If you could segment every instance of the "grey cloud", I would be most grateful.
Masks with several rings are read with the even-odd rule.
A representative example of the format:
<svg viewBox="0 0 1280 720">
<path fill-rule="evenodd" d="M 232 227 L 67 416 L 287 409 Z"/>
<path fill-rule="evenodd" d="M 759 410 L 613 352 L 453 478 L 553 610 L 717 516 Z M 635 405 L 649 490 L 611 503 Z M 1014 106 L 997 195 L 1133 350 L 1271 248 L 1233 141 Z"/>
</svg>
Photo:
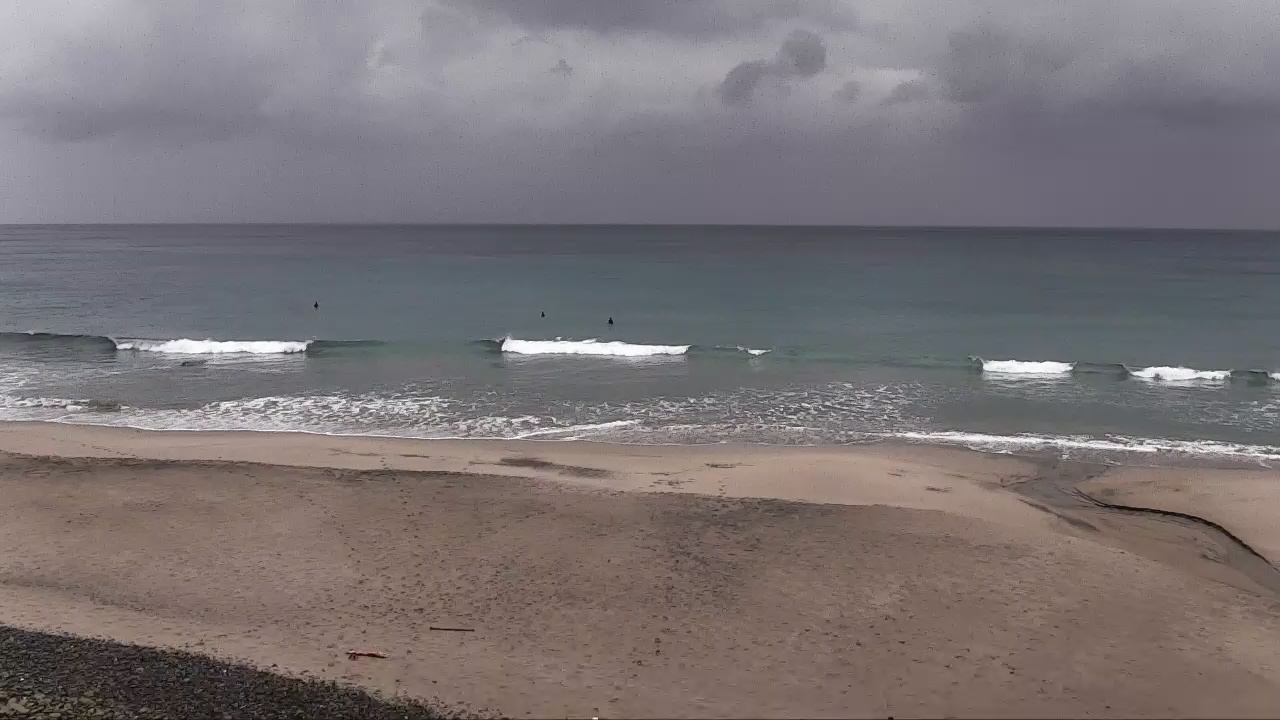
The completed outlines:
<svg viewBox="0 0 1280 720">
<path fill-rule="evenodd" d="M 913 103 L 929 99 L 932 94 L 932 89 L 923 81 L 919 79 L 898 83 L 884 100 L 884 104 L 892 105 Z"/>
<path fill-rule="evenodd" d="M 781 79 L 811 77 L 825 70 L 827 55 L 826 48 L 821 38 L 813 32 L 802 30 L 795 30 L 786 37 L 773 61 L 755 60 L 739 63 L 728 72 L 718 88 L 719 97 L 726 105 L 741 105 L 749 102 L 761 81 L 771 76 Z"/>
<path fill-rule="evenodd" d="M 249 28 L 239 19 L 239 8 L 140 3 L 120 13 L 129 20 L 104 24 L 97 30 L 64 37 L 44 48 L 37 63 L 0 75 L 0 117 L 10 118 L 30 134 L 60 141 L 86 141 L 115 135 L 147 142 L 158 140 L 185 142 L 219 140 L 259 132 L 271 124 L 269 103 L 300 69 L 298 61 L 311 61 L 274 33 L 284 26 L 325 47 L 326 55 L 305 70 L 313 76 L 324 75 L 330 93 L 340 93 L 363 66 L 368 45 L 361 45 L 357 25 L 340 13 L 327 10 L 277 16 L 275 27 Z"/>
<path fill-rule="evenodd" d="M 769 65 L 760 59 L 741 63 L 734 67 L 728 72 L 718 88 L 718 93 L 722 101 L 728 105 L 741 105 L 750 101 L 757 86 L 760 82 L 769 72 Z"/>
<path fill-rule="evenodd" d="M 1240 53 L 1238 48 L 1202 44 L 1194 54 L 1184 50 L 1177 53 L 1152 52 L 1150 45 L 1124 40 L 1109 48 L 1095 38 L 1064 33 L 1051 37 L 1014 26 L 1001 28 L 988 21 L 949 33 L 946 47 L 934 69 L 941 97 L 959 104 L 988 106 L 977 113 L 987 121 L 997 116 L 1008 122 L 1059 124 L 1064 121 L 1113 126 L 1142 119 L 1169 127 L 1206 127 L 1273 123 L 1280 119 L 1280 83 L 1273 80 L 1280 71 L 1280 49 L 1275 43 Z M 1125 41 L 1141 52 L 1128 53 Z M 1109 28 L 1100 27 L 1095 32 L 1104 36 Z M 1260 56 L 1261 62 L 1248 62 Z"/>
<path fill-rule="evenodd" d="M 948 52 L 940 70 L 944 97 L 957 102 L 978 102 L 997 94 L 1020 91 L 1033 92 L 1044 88 L 1049 75 L 1067 66 L 1071 60 L 1071 51 L 1020 40 L 989 24 L 985 23 L 973 29 L 952 32 L 948 39 Z"/>
<path fill-rule="evenodd" d="M 827 52 L 822 39 L 815 33 L 805 30 L 795 30 L 786 37 L 773 64 L 775 72 L 785 75 L 793 75 L 801 77 L 812 77 L 826 68 Z"/>
<path fill-rule="evenodd" d="M 1280 123 L 1280 89 L 1274 83 L 1267 85 L 1212 82 L 1202 77 L 1189 77 L 1166 66 L 1129 67 L 1118 76 L 1113 86 L 1094 102 L 1094 112 L 1099 105 L 1123 108 L 1171 126 L 1213 127 Z"/>
<path fill-rule="evenodd" d="M 376 0 L 351 4 L 240 1 L 195 4 L 113 0 L 67 7 L 83 14 L 65 22 L 33 0 L 15 0 L 0 11 L 0 220 L 319 220 L 1117 224 L 1280 225 L 1272 190 L 1280 181 L 1280 46 L 1280 20 L 1269 1 L 1204 4 L 1193 0 L 1009 2 L 997 13 L 980 3 L 885 0 L 850 2 L 464 0 Z M 40 22 L 14 22 L 13 7 Z"/>
<path fill-rule="evenodd" d="M 181 40 L 172 25 L 181 21 L 172 11 L 157 12 L 135 38 L 85 37 L 53 51 L 42 67 L 32 68 L 24 84 L 0 85 L 0 115 L 12 118 L 33 134 L 60 140 L 83 140 L 119 134 L 201 140 L 224 138 L 254 131 L 264 121 L 259 109 L 271 92 L 272 60 L 254 48 L 241 46 L 236 54 L 227 53 L 218 45 L 228 27 L 214 18 L 206 25 L 209 35 Z"/>
<path fill-rule="evenodd" d="M 856 80 L 849 80 L 834 94 L 835 99 L 846 102 L 855 102 L 861 97 L 862 91 L 862 83 Z"/>
<path fill-rule="evenodd" d="M 857 16 L 851 4 L 837 0 L 450 0 L 458 6 L 501 15 L 530 30 L 560 29 L 567 30 L 584 30 L 599 34 L 661 34 L 692 38 L 725 37 L 761 31 L 774 23 L 805 20 L 833 30 L 848 30 L 856 26 Z"/>
<path fill-rule="evenodd" d="M 0 98 L 0 113 L 18 120 L 21 127 L 33 135 L 57 141 L 83 141 L 120 135 L 136 138 L 164 138 L 179 141 L 216 141 L 251 133 L 263 126 L 265 121 L 257 107 L 266 95 L 221 90 L 195 97 L 189 94 L 148 93 L 88 106 L 65 96 L 44 96 L 38 93 L 13 93 Z"/>
</svg>

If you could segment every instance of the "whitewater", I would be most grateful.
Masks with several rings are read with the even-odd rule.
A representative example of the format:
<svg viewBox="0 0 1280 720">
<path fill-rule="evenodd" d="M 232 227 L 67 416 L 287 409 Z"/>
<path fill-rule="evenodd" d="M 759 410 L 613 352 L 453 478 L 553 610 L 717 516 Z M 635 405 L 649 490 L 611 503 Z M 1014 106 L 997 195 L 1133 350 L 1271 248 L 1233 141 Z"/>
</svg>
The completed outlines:
<svg viewBox="0 0 1280 720">
<path fill-rule="evenodd" d="M 265 355 L 303 353 L 308 349 L 311 341 L 283 341 L 265 340 L 255 341 L 233 340 L 211 340 L 176 339 L 172 340 L 115 340 L 115 346 L 117 350 L 189 355 L 218 354 L 242 354 Z"/>
<path fill-rule="evenodd" d="M 1153 382 L 1176 383 L 1221 382 L 1233 379 L 1254 380 L 1261 378 L 1280 381 L 1280 373 L 1257 370 L 1204 370 L 1181 366 L 1153 366 L 1133 368 L 1121 363 L 1106 364 L 1088 364 L 1088 371 L 1095 373 L 1107 369 L 1125 376 Z M 970 359 L 977 363 L 983 373 L 996 376 L 1021 376 L 1029 379 L 1066 376 L 1085 371 L 1083 364 L 1071 362 L 1050 361 L 986 360 L 976 356 Z"/>
<path fill-rule="evenodd" d="M 525 355 L 581 355 L 629 357 L 674 356 L 683 355 L 689 351 L 691 345 L 668 345 L 636 344 L 619 341 L 610 341 L 602 342 L 596 339 L 576 341 L 570 340 L 522 340 L 508 337 L 502 340 L 500 347 L 502 352 Z"/>
</svg>

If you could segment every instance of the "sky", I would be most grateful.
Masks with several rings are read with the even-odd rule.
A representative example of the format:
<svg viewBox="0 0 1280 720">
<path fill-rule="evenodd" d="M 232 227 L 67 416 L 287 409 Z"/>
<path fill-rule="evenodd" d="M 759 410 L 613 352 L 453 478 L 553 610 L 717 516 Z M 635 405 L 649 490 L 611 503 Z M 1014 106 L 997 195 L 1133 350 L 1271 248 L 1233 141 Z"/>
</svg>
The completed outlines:
<svg viewBox="0 0 1280 720">
<path fill-rule="evenodd" d="M 348 222 L 705 223 L 1280 228 L 1280 2 L 1215 0 L 945 0 L 219 0 L 10 0 L 0 5 L 0 222 Z"/>
</svg>

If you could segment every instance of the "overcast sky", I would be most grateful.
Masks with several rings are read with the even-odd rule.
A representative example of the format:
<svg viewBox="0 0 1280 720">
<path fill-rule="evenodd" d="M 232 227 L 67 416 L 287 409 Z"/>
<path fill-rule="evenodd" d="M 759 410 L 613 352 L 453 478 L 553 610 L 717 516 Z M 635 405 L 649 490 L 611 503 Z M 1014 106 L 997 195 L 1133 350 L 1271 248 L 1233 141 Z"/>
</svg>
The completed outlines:
<svg viewBox="0 0 1280 720">
<path fill-rule="evenodd" d="M 279 0 L 176 2 L 165 0 L 9 0 L 0 5 L 0 222 L 187 221 L 627 222 L 1280 227 L 1280 3 L 1213 0 L 1010 0 L 1003 2 L 876 0 Z"/>
</svg>

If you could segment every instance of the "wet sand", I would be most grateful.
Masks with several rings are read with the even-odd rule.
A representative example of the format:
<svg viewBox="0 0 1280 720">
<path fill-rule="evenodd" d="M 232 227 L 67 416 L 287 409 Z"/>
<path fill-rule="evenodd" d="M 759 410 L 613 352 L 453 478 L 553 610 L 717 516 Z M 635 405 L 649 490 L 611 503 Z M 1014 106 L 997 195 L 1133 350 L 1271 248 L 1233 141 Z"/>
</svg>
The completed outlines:
<svg viewBox="0 0 1280 720">
<path fill-rule="evenodd" d="M 1280 604 L 1266 559 L 1250 564 L 1236 538 L 1267 558 L 1276 541 L 1262 514 L 1235 505 L 1277 501 L 1274 471 L 1248 471 L 1231 492 L 1195 504 L 1228 534 L 1190 519 L 1100 506 L 1137 481 L 1150 482 L 1123 504 L 1160 501 L 1163 477 L 1199 479 L 1196 492 L 1213 495 L 1213 471 L 1111 469 L 926 447 L 799 448 L 610 446 L 581 443 L 431 442 L 268 434 L 165 433 L 14 423 L 0 432 L 0 623 L 200 652 L 294 675 L 333 679 L 391 694 L 446 700 L 517 716 L 1268 715 L 1280 714 Z M 376 649 L 387 658 L 347 658 L 349 649 Z"/>
</svg>

